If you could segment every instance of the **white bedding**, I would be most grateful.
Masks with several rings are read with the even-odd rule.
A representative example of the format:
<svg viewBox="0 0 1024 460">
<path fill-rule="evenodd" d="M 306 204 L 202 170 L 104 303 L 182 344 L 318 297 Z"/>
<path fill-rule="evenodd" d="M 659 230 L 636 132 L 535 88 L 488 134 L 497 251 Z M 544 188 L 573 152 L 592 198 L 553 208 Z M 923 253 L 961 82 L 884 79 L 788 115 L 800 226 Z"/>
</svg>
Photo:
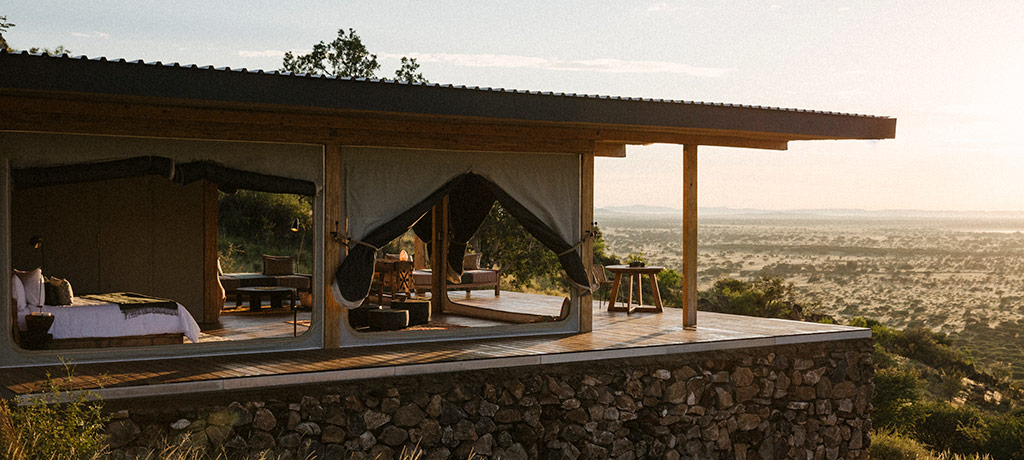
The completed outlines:
<svg viewBox="0 0 1024 460">
<path fill-rule="evenodd" d="M 97 337 L 116 337 L 174 333 L 181 333 L 194 343 L 198 342 L 200 329 L 196 321 L 181 304 L 177 304 L 178 315 L 156 314 L 145 314 L 130 318 L 125 318 L 118 305 L 79 297 L 74 297 L 71 306 L 57 306 L 43 305 L 43 312 L 54 314 L 54 322 L 49 332 L 57 339 Z M 36 307 L 31 311 L 39 311 Z"/>
</svg>

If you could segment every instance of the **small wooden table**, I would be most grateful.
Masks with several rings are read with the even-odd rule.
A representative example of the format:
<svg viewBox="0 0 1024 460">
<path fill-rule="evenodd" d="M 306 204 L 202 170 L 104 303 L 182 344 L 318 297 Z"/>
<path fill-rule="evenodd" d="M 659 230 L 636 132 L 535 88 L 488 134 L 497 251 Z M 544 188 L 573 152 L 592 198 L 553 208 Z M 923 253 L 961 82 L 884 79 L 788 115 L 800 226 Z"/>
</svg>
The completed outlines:
<svg viewBox="0 0 1024 460">
<path fill-rule="evenodd" d="M 297 336 L 297 317 L 296 298 L 297 288 L 274 286 L 272 287 L 244 287 L 236 289 L 236 294 L 240 300 L 242 295 L 249 295 L 249 310 L 253 312 L 257 312 L 261 310 L 262 304 L 262 299 L 264 295 L 269 296 L 272 309 L 283 307 L 283 298 L 285 294 L 289 294 L 290 304 L 290 308 L 293 314 L 293 336 Z"/>
<path fill-rule="evenodd" d="M 377 300 L 380 305 L 389 305 L 393 302 L 408 299 L 413 288 L 412 273 L 413 262 L 390 259 L 376 259 L 374 268 L 377 285 Z"/>
<path fill-rule="evenodd" d="M 281 308 L 283 304 L 283 297 L 287 294 L 290 299 L 290 306 L 294 311 L 295 307 L 296 288 L 288 287 L 275 286 L 271 287 L 245 287 L 239 288 L 235 291 L 241 295 L 248 295 L 250 300 L 249 307 L 250 311 L 260 311 L 263 296 L 269 296 L 271 303 L 271 308 Z"/>
<path fill-rule="evenodd" d="M 665 268 L 656 266 L 634 267 L 623 265 L 613 265 L 604 267 L 615 275 L 610 291 L 610 296 L 607 310 L 611 312 L 625 312 L 629 314 L 636 312 L 650 312 L 659 313 L 664 311 L 657 280 L 657 275 Z M 653 306 L 644 306 L 643 302 L 641 281 L 643 275 L 647 275 L 652 289 Z M 628 275 L 628 285 L 629 289 L 626 304 L 622 306 L 616 306 L 619 289 L 624 275 Z M 638 303 L 633 305 L 633 295 L 634 279 L 637 286 Z"/>
</svg>

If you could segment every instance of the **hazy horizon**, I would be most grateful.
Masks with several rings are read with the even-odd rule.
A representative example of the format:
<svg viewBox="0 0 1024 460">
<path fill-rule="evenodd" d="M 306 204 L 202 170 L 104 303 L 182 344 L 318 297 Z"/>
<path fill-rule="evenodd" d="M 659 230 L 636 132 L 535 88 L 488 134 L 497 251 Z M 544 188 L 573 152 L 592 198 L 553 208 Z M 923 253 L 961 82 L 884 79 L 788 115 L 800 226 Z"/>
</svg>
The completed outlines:
<svg viewBox="0 0 1024 460">
<path fill-rule="evenodd" d="M 741 208 L 725 206 L 699 206 L 698 210 L 722 210 L 764 212 L 804 212 L 827 211 L 851 211 L 871 213 L 897 213 L 901 212 L 912 213 L 948 213 L 969 214 L 973 213 L 982 214 L 1020 214 L 1024 217 L 1024 210 L 1009 209 L 1001 210 L 978 210 L 972 209 L 964 210 L 942 209 L 908 209 L 886 208 L 764 208 L 755 208 L 749 207 Z M 673 212 L 682 212 L 682 207 L 675 208 L 667 206 L 650 205 L 638 203 L 627 205 L 612 205 L 602 206 L 595 204 L 595 210 L 610 210 L 618 208 L 633 208 L 640 207 L 655 208 Z"/>
</svg>

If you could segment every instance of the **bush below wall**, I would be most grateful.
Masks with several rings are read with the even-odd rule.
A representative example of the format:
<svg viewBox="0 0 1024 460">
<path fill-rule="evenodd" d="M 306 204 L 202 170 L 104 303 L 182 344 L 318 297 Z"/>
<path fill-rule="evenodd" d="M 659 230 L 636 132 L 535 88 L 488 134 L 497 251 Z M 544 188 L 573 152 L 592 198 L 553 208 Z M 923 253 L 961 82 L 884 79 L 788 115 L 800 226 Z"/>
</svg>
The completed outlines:
<svg viewBox="0 0 1024 460">
<path fill-rule="evenodd" d="M 187 435 L 197 445 L 238 454 L 265 452 L 280 458 L 397 458 L 402 449 L 422 448 L 425 459 L 468 458 L 471 451 L 484 458 L 523 459 L 655 458 L 660 459 L 866 459 L 871 425 L 869 417 L 872 383 L 871 340 L 865 339 L 670 355 L 656 358 L 627 359 L 366 380 L 338 384 L 267 390 L 260 393 L 218 394 L 193 403 L 173 402 L 174 408 L 144 401 L 110 402 L 128 409 L 115 412 L 108 430 L 114 458 L 134 458 L 148 454 L 161 439 L 175 442 Z"/>
</svg>

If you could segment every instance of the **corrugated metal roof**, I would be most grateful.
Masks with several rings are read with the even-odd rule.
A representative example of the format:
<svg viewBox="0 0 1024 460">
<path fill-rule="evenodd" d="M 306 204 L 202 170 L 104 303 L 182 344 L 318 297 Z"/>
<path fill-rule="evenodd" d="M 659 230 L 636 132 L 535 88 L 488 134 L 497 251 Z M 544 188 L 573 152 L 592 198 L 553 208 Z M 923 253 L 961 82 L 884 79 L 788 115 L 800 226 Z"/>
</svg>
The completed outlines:
<svg viewBox="0 0 1024 460">
<path fill-rule="evenodd" d="M 124 58 L 110 59 L 103 57 L 88 58 L 84 55 L 74 55 L 64 54 L 52 56 L 41 53 L 30 53 L 26 51 L 20 51 L 12 54 L 17 54 L 56 59 L 86 60 L 103 62 L 191 69 L 220 72 L 229 72 L 283 76 L 295 78 L 318 78 L 331 80 L 366 82 L 393 85 L 423 86 L 473 91 L 525 94 L 558 97 L 663 103 L 741 108 L 832 115 L 874 118 L 890 118 L 890 117 L 851 113 L 753 105 L 638 97 L 634 97 L 527 90 L 508 88 L 498 88 L 449 84 L 410 82 L 379 78 L 364 78 L 342 77 L 271 70 L 223 67 L 215 67 L 211 65 L 183 64 L 176 62 L 165 63 L 161 61 L 146 62 L 140 59 L 128 61 Z"/>
<path fill-rule="evenodd" d="M 0 87 L 135 95 L 379 111 L 501 118 L 558 122 L 572 122 L 726 130 L 740 130 L 795 134 L 794 139 L 805 137 L 877 139 L 895 137 L 895 118 L 868 115 L 764 106 L 526 90 L 431 83 L 413 83 L 384 79 L 353 78 L 240 68 L 205 66 L 81 56 L 33 54 L 23 51 L 11 54 L 0 50 L 0 58 L 15 59 L 0 66 Z M 228 76 L 253 76 L 243 82 Z M 32 76 L 17 74 L 19 68 Z"/>
</svg>

